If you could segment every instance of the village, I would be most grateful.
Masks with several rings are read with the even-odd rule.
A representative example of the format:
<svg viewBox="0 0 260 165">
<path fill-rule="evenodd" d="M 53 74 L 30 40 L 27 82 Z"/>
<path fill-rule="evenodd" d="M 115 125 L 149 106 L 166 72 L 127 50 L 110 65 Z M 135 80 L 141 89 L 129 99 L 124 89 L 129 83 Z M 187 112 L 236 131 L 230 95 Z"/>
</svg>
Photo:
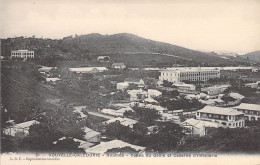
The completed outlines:
<svg viewBox="0 0 260 165">
<path fill-rule="evenodd" d="M 5 107 L 3 134 L 19 141 L 26 146 L 29 141 L 37 140 L 39 136 L 53 135 L 48 140 L 52 141 L 44 151 L 48 151 L 54 148 L 59 151 L 67 147 L 68 152 L 77 151 L 88 153 L 98 154 L 129 152 L 139 153 L 150 152 L 168 152 L 187 151 L 195 145 L 192 141 L 196 142 L 198 148 L 198 139 L 209 136 L 213 132 L 219 129 L 223 131 L 228 130 L 259 128 L 260 114 L 259 90 L 260 88 L 259 67 L 191 67 L 187 66 L 131 68 L 121 61 L 111 61 L 109 56 L 98 56 L 94 62 L 83 64 L 58 65 L 53 67 L 37 65 L 37 70 L 34 75 L 39 83 L 46 88 L 57 92 L 57 98 L 49 98 L 43 101 L 59 108 L 56 113 L 51 110 L 44 110 L 36 106 L 28 110 L 27 117 L 22 119 L 22 115 L 14 115 Z M 26 50 L 11 51 L 10 59 L 5 59 L 10 63 L 33 63 L 34 52 Z M 31 143 L 37 147 L 37 152 L 46 142 L 37 141 L 42 144 Z M 16 67 L 12 64 L 8 67 Z M 15 69 L 19 70 L 18 64 Z"/>
</svg>

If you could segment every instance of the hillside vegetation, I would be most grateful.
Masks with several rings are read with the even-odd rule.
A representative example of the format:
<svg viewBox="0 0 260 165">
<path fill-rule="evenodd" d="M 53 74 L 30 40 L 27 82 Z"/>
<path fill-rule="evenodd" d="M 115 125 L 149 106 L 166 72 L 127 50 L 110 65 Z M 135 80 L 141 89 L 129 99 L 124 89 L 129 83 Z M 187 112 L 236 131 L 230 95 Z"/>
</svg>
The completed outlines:
<svg viewBox="0 0 260 165">
<path fill-rule="evenodd" d="M 251 60 L 258 62 L 260 62 L 260 50 L 252 52 L 246 54 L 242 56 L 241 57 Z"/>
<path fill-rule="evenodd" d="M 129 63 L 130 66 L 155 65 L 171 65 L 176 64 L 192 65 L 211 66 L 250 65 L 249 61 L 234 58 L 230 59 L 224 59 L 214 53 L 206 53 L 185 48 L 167 43 L 159 42 L 147 39 L 131 34 L 123 33 L 112 35 L 104 35 L 93 33 L 94 34 L 69 36 L 59 40 L 56 40 L 30 37 L 26 38 L 22 37 L 3 39 L 1 41 L 2 56 L 10 56 L 10 50 L 27 49 L 35 51 L 36 60 L 42 62 L 46 61 L 45 59 L 49 57 L 57 57 L 64 60 L 74 60 L 91 61 L 96 59 L 100 55 L 107 55 L 111 56 L 111 61 L 116 62 L 124 62 Z"/>
</svg>

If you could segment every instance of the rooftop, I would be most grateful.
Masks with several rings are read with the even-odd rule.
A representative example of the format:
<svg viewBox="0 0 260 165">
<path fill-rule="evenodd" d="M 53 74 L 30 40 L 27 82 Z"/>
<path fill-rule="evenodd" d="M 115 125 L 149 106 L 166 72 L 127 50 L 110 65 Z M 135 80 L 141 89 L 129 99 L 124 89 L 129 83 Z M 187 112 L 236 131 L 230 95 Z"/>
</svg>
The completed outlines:
<svg viewBox="0 0 260 165">
<path fill-rule="evenodd" d="M 259 104 L 255 104 L 241 103 L 241 104 L 235 107 L 232 108 L 238 109 L 242 109 L 251 110 L 260 111 L 260 105 Z"/>
<path fill-rule="evenodd" d="M 123 63 L 113 63 L 112 66 L 125 66 L 125 64 Z"/>
<path fill-rule="evenodd" d="M 38 124 L 41 123 L 35 120 L 31 120 L 31 121 L 24 122 L 22 123 L 16 124 L 16 127 L 23 128 L 27 128 L 34 124 Z"/>
<path fill-rule="evenodd" d="M 102 123 L 109 124 L 117 121 L 121 123 L 119 124 L 125 125 L 123 126 L 127 126 L 137 123 L 138 121 L 132 119 L 126 118 L 117 117 L 117 118 L 112 119 L 104 122 Z"/>
<path fill-rule="evenodd" d="M 224 108 L 212 106 L 206 106 L 202 109 L 197 111 L 197 112 L 201 112 L 213 114 L 228 115 L 241 115 L 245 114 L 243 113 L 231 108 Z"/>
<path fill-rule="evenodd" d="M 89 139 L 98 135 L 100 135 L 100 133 L 93 130 L 87 127 L 84 127 L 84 131 L 85 133 L 84 137 L 85 139 Z"/>
<path fill-rule="evenodd" d="M 70 71 L 75 72 L 89 72 L 93 70 L 93 69 L 97 69 L 99 71 L 104 71 L 108 69 L 105 67 L 82 67 L 80 68 L 69 68 Z"/>
<path fill-rule="evenodd" d="M 115 148 L 119 148 L 130 147 L 138 151 L 140 151 L 141 149 L 141 151 L 145 149 L 145 147 L 141 147 L 141 146 L 134 145 L 124 142 L 120 140 L 111 140 L 113 141 L 105 142 L 104 142 L 91 148 L 85 150 L 86 153 L 101 153 L 101 154 L 106 152 L 111 149 Z"/>
<path fill-rule="evenodd" d="M 219 124 L 214 122 L 205 121 L 199 120 L 193 118 L 189 118 L 191 119 L 188 119 L 181 124 L 183 125 L 187 124 L 186 123 L 190 125 L 194 126 L 198 128 L 205 127 L 203 126 L 208 127 L 219 127 Z"/>
</svg>

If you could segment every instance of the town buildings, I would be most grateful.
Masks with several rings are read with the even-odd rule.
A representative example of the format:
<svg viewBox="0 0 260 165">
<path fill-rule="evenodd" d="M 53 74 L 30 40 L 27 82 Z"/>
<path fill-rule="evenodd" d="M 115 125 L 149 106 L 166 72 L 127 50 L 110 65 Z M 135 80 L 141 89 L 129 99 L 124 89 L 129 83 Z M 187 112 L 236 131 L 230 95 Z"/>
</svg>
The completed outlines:
<svg viewBox="0 0 260 165">
<path fill-rule="evenodd" d="M 15 51 L 11 51 L 11 58 L 24 58 L 25 59 L 30 58 L 34 58 L 34 51 L 24 50 L 13 50 Z"/>
<path fill-rule="evenodd" d="M 202 109 L 197 111 L 196 116 L 197 119 L 200 120 L 209 121 L 221 124 L 222 127 L 227 127 L 232 128 L 243 127 L 245 126 L 244 113 L 238 111 L 232 108 L 224 108 L 211 106 L 207 106 Z"/>
<path fill-rule="evenodd" d="M 197 68 L 179 68 L 163 70 L 162 69 L 161 74 L 158 78 L 162 81 L 166 80 L 170 82 L 177 83 L 185 81 L 202 81 L 204 82 L 210 79 L 217 78 L 221 77 L 220 76 L 220 71 L 217 69 L 203 69 L 199 67 Z"/>
<path fill-rule="evenodd" d="M 245 120 L 253 121 L 257 120 L 258 122 L 260 119 L 260 106 L 259 104 L 255 104 L 241 103 L 241 104 L 235 107 L 232 107 L 238 111 L 242 112 L 243 114 L 244 112 Z"/>
</svg>

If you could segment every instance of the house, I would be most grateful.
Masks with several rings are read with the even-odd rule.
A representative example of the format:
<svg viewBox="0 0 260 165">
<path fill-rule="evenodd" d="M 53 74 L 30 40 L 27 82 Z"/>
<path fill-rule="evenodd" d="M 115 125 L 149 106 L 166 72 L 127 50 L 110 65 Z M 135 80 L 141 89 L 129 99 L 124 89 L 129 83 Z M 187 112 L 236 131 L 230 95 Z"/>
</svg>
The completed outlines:
<svg viewBox="0 0 260 165">
<path fill-rule="evenodd" d="M 176 83 L 172 85 L 175 86 L 177 88 L 178 92 L 183 93 L 188 93 L 192 92 L 196 90 L 196 86 L 192 84 L 187 84 L 183 83 L 179 82 L 181 83 Z"/>
<path fill-rule="evenodd" d="M 127 67 L 126 66 L 124 63 L 113 63 L 111 67 L 115 69 L 118 69 L 123 70 Z"/>
<path fill-rule="evenodd" d="M 243 84 L 246 86 L 244 87 L 254 88 L 258 88 L 259 86 L 260 81 L 259 81 L 255 83 L 249 83 Z"/>
<path fill-rule="evenodd" d="M 193 119 L 195 118 L 191 118 L 181 123 L 181 125 L 184 129 L 184 133 L 188 134 L 186 135 L 197 136 L 203 136 L 207 134 L 207 128 L 219 128 L 221 125 L 217 123 L 213 122 L 199 120 Z"/>
<path fill-rule="evenodd" d="M 158 104 L 158 101 L 157 101 L 152 98 L 148 98 L 144 99 L 144 102 L 150 104 Z"/>
<path fill-rule="evenodd" d="M 133 111 L 133 109 L 129 107 L 125 108 L 122 108 L 118 110 L 110 109 L 102 109 L 101 112 L 105 114 L 108 114 L 114 116 L 123 117 L 125 112 L 128 111 Z"/>
<path fill-rule="evenodd" d="M 172 114 L 166 113 L 161 113 L 161 119 L 157 121 L 169 122 L 173 122 L 179 124 L 180 122 L 180 117 Z"/>
<path fill-rule="evenodd" d="M 162 92 L 159 91 L 155 89 L 148 89 L 147 94 L 148 92 L 148 98 L 152 98 L 157 97 L 162 95 Z"/>
<path fill-rule="evenodd" d="M 50 70 L 55 69 L 57 69 L 57 67 L 50 67 L 40 66 L 42 67 L 38 69 L 39 72 L 44 73 L 45 73 L 45 74 L 50 72 Z"/>
<path fill-rule="evenodd" d="M 238 93 L 229 93 L 229 96 L 237 100 L 241 100 L 245 97 L 244 96 Z"/>
<path fill-rule="evenodd" d="M 79 73 L 94 73 L 103 72 L 107 70 L 109 70 L 105 67 L 81 67 L 79 68 L 69 68 L 69 71 Z"/>
<path fill-rule="evenodd" d="M 202 88 L 201 89 L 202 92 L 206 92 L 207 94 L 211 96 L 214 95 L 218 95 L 222 93 L 229 87 L 231 86 L 229 85 L 215 85 L 213 86 Z"/>
<path fill-rule="evenodd" d="M 46 82 L 56 84 L 56 82 L 60 81 L 62 79 L 58 78 L 46 78 Z"/>
<path fill-rule="evenodd" d="M 221 106 L 224 105 L 224 101 L 218 98 L 217 99 L 213 99 L 201 100 L 202 99 L 198 100 L 203 104 L 214 106 L 217 105 Z"/>
<path fill-rule="evenodd" d="M 8 128 L 4 129 L 3 132 L 5 135 L 16 136 L 22 136 L 22 137 L 30 135 L 29 134 L 29 127 L 35 124 L 37 124 L 41 123 L 35 120 L 30 120 L 32 121 L 29 121 L 17 124 Z"/>
<path fill-rule="evenodd" d="M 126 82 L 121 82 L 116 84 L 117 90 L 123 90 L 123 91 L 129 87 L 129 84 Z"/>
<path fill-rule="evenodd" d="M 140 78 L 126 78 L 124 82 L 126 82 L 130 84 L 134 84 L 138 86 L 139 87 L 144 87 L 145 83 L 144 85 L 144 80 L 143 80 Z"/>
<path fill-rule="evenodd" d="M 167 108 L 162 107 L 158 105 L 149 104 L 145 103 L 136 103 L 132 102 L 131 105 L 133 108 L 135 106 L 148 109 L 154 109 L 155 110 L 160 114 L 168 112 Z"/>
<path fill-rule="evenodd" d="M 127 92 L 130 96 L 130 101 L 136 101 L 145 100 L 143 99 L 147 98 L 147 91 L 145 91 L 141 89 L 136 89 L 132 90 L 128 90 Z"/>
<path fill-rule="evenodd" d="M 82 109 L 86 108 L 86 106 L 75 106 L 74 105 L 73 110 L 74 108 L 73 113 L 79 114 L 79 118 L 78 116 L 79 119 L 84 119 L 88 117 L 87 115 L 82 112 Z"/>
<path fill-rule="evenodd" d="M 78 148 L 81 148 L 85 150 L 95 145 L 95 144 L 85 141 L 70 137 L 63 137 L 59 139 L 58 140 L 53 142 L 53 144 L 57 144 L 59 140 L 60 141 L 67 139 L 71 139 L 75 142 L 78 142 L 79 143 Z"/>
<path fill-rule="evenodd" d="M 87 127 L 84 127 L 83 132 L 84 130 L 85 136 L 84 134 L 84 139 L 89 142 L 94 143 L 99 143 L 100 141 L 101 133 L 95 131 Z"/>
<path fill-rule="evenodd" d="M 221 124 L 224 127 L 234 128 L 243 127 L 245 126 L 244 113 L 240 112 L 235 109 L 231 108 L 225 108 L 210 106 L 206 106 L 202 109 L 197 111 L 196 114 L 196 119 L 200 120 L 209 121 Z"/>
<path fill-rule="evenodd" d="M 91 148 L 85 150 L 86 153 L 90 153 L 103 154 L 107 152 L 109 150 L 119 148 L 117 149 L 122 148 L 129 147 L 133 149 L 134 149 L 139 152 L 143 152 L 145 149 L 145 147 L 141 147 L 141 146 L 134 145 L 124 142 L 120 140 L 111 140 L 113 141 L 105 142 L 104 142 Z"/>
<path fill-rule="evenodd" d="M 107 121 L 104 121 L 102 124 L 106 125 L 114 122 L 120 122 L 121 125 L 127 126 L 131 128 L 133 128 L 133 125 L 137 123 L 138 121 L 128 118 L 123 117 L 125 118 L 118 117 Z"/>
<path fill-rule="evenodd" d="M 183 110 L 168 110 L 168 113 L 173 115 L 176 116 L 182 116 L 183 114 Z"/>
<path fill-rule="evenodd" d="M 188 94 L 184 97 L 187 99 L 200 99 L 200 95 L 198 94 L 199 95 L 193 94 Z"/>
<path fill-rule="evenodd" d="M 98 62 L 109 62 L 110 58 L 109 56 L 98 56 L 97 59 Z"/>
<path fill-rule="evenodd" d="M 13 50 L 15 51 L 11 51 L 11 58 L 26 58 L 24 59 L 30 58 L 34 58 L 34 51 L 24 50 Z"/>
<path fill-rule="evenodd" d="M 244 113 L 245 119 L 246 120 L 253 121 L 258 120 L 256 121 L 260 121 L 260 105 L 258 104 L 254 104 L 242 103 L 239 105 L 232 108 L 236 109 L 236 110 L 241 112 Z"/>
</svg>

